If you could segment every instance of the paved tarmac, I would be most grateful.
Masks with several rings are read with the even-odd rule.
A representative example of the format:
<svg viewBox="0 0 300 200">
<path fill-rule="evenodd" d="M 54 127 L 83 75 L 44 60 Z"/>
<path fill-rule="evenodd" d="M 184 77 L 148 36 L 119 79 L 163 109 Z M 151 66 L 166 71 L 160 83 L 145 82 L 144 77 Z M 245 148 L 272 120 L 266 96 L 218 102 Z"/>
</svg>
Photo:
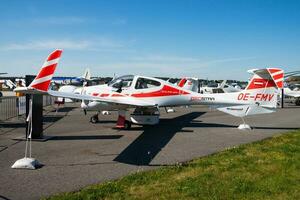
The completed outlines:
<svg viewBox="0 0 300 200">
<path fill-rule="evenodd" d="M 300 107 L 280 109 L 276 113 L 249 117 L 245 120 L 255 129 L 248 131 L 240 131 L 236 127 L 241 123 L 241 119 L 230 116 L 220 112 L 211 110 L 206 107 L 200 106 L 189 108 L 177 108 L 175 113 L 166 113 L 162 110 L 161 124 L 151 127 L 133 126 L 131 130 L 123 131 L 114 129 L 116 112 L 109 116 L 100 116 L 102 121 L 96 124 L 89 123 L 89 118 L 92 113 L 84 116 L 82 111 L 75 107 L 69 106 L 61 109 L 55 116 L 55 112 L 45 112 L 44 125 L 44 134 L 53 138 L 45 142 L 33 141 L 33 157 L 37 158 L 44 166 L 37 170 L 18 170 L 10 168 L 13 163 L 24 156 L 25 142 L 11 139 L 24 135 L 25 129 L 24 125 L 18 119 L 7 123 L 0 123 L 0 199 L 37 199 L 61 192 L 74 191 L 88 185 L 114 179 L 142 170 L 146 170 L 165 165 L 169 165 L 190 160 L 199 157 L 211 154 L 240 144 L 247 143 L 263 139 L 279 133 L 300 128 Z"/>
</svg>

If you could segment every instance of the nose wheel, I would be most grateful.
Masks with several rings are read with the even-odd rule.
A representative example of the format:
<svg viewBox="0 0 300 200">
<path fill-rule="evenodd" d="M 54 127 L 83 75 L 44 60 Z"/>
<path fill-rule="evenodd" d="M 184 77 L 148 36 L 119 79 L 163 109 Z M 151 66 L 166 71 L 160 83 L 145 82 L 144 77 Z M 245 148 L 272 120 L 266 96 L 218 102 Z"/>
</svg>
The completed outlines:
<svg viewBox="0 0 300 200">
<path fill-rule="evenodd" d="M 96 115 L 94 115 L 90 118 L 90 122 L 94 124 L 98 122 L 99 122 L 99 118 L 97 113 Z"/>
</svg>

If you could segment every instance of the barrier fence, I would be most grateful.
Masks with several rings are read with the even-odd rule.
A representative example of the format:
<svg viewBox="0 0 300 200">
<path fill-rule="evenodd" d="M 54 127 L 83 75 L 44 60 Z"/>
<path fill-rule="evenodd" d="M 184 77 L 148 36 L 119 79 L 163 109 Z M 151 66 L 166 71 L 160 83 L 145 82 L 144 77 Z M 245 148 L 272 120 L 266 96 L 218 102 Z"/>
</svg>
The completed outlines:
<svg viewBox="0 0 300 200">
<path fill-rule="evenodd" d="M 12 96 L 10 97 L 0 97 L 0 121 L 4 121 L 11 118 L 23 115 L 25 115 L 26 111 L 26 98 L 25 96 L 19 97 Z M 43 98 L 43 106 L 46 106 L 53 105 L 55 101 L 55 97 L 44 95 Z"/>
</svg>

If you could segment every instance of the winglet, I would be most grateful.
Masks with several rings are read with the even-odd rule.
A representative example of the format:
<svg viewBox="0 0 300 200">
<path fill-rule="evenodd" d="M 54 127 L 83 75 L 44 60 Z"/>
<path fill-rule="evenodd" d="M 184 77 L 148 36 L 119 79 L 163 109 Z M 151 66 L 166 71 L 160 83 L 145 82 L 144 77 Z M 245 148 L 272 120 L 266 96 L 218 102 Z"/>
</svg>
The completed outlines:
<svg viewBox="0 0 300 200">
<path fill-rule="evenodd" d="M 47 92 L 48 89 L 52 78 L 59 60 L 61 56 L 62 52 L 62 50 L 61 49 L 57 49 L 51 53 L 46 60 L 43 65 L 38 74 L 32 82 L 28 87 L 30 89 L 35 89 L 42 92 Z"/>
</svg>

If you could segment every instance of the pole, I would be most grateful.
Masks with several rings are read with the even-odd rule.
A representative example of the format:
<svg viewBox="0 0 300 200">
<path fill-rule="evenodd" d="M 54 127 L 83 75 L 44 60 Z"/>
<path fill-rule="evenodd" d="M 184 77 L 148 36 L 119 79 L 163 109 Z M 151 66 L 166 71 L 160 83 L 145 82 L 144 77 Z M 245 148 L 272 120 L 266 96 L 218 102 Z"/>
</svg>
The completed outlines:
<svg viewBox="0 0 300 200">
<path fill-rule="evenodd" d="M 284 88 L 282 88 L 281 91 L 281 108 L 284 108 Z"/>
<path fill-rule="evenodd" d="M 30 127 L 32 130 L 32 139 L 39 139 L 43 138 L 43 96 L 38 94 L 30 95 L 31 94 L 26 94 L 26 117 L 28 117 L 30 109 L 30 105 L 29 104 L 31 98 L 32 102 L 32 122 L 29 126 L 29 124 L 30 123 L 26 122 L 26 138 L 28 137 L 29 129 Z M 27 75 L 25 76 L 26 86 L 29 86 L 32 81 L 34 80 L 35 76 L 29 75 Z"/>
</svg>

